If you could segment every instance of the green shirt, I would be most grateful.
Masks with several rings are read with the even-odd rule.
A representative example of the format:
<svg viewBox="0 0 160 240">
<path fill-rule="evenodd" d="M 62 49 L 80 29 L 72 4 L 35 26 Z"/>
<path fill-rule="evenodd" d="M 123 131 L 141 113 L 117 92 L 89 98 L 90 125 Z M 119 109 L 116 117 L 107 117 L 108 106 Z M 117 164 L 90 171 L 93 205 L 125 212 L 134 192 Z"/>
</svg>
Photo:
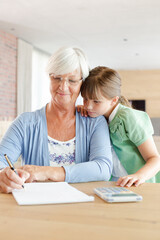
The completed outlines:
<svg viewBox="0 0 160 240">
<path fill-rule="evenodd" d="M 149 117 L 146 112 L 141 111 L 130 108 L 119 104 L 118 110 L 112 121 L 109 123 L 110 135 L 113 146 L 114 149 L 121 163 L 126 170 L 128 174 L 132 174 L 136 172 L 141 168 L 143 167 L 146 162 L 145 161 L 139 151 L 137 147 L 143 143 L 150 137 L 151 137 L 154 131 Z M 155 177 L 151 178 L 146 182 L 156 182 Z"/>
</svg>

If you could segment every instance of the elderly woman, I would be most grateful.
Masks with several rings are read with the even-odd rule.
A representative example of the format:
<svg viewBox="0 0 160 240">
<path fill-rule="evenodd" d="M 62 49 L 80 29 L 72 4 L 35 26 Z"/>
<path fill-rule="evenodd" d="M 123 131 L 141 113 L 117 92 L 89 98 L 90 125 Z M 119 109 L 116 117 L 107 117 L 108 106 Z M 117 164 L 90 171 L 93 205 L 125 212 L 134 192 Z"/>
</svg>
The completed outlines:
<svg viewBox="0 0 160 240">
<path fill-rule="evenodd" d="M 75 103 L 80 92 L 80 88 L 82 83 L 89 73 L 89 68 L 87 60 L 82 50 L 75 48 L 60 48 L 50 59 L 47 68 L 47 72 L 50 79 L 50 85 L 51 101 L 43 108 L 34 112 L 26 112 L 17 117 L 6 133 L 0 144 L 0 169 L 0 190 L 6 193 L 11 192 L 13 188 L 21 188 L 24 182 L 43 181 L 65 181 L 70 183 L 94 181 L 109 180 L 112 170 L 111 149 L 108 128 L 106 121 L 103 116 L 96 118 L 86 118 L 81 116 L 76 110 Z M 22 155 L 23 163 L 23 167 L 17 169 L 18 175 L 8 167 L 4 154 L 6 154 L 11 161 L 15 163 L 20 155 Z"/>
</svg>

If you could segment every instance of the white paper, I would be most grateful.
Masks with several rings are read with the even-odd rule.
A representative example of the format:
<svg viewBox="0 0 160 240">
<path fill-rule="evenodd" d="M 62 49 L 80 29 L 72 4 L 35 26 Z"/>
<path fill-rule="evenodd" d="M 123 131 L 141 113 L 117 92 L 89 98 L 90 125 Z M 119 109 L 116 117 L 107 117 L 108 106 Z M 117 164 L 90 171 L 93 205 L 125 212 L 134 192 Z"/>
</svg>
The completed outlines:
<svg viewBox="0 0 160 240">
<path fill-rule="evenodd" d="M 68 183 L 64 182 L 50 182 L 40 183 L 36 182 L 38 183 L 25 183 L 24 185 L 24 189 L 17 190 L 13 190 L 12 193 L 15 199 L 19 205 L 30 205 L 49 204 L 68 203 L 83 202 L 87 202 L 94 201 L 94 197 L 93 196 L 89 196 L 86 194 L 69 185 Z"/>
</svg>

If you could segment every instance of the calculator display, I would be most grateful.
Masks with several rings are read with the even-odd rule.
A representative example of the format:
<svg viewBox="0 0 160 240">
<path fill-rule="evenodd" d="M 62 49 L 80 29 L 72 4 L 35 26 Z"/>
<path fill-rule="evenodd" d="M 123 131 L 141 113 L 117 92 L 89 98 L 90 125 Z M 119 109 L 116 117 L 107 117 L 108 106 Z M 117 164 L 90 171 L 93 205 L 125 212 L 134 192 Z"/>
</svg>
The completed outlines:
<svg viewBox="0 0 160 240">
<path fill-rule="evenodd" d="M 136 196 L 138 195 L 134 193 L 126 193 L 122 194 L 124 193 L 120 193 L 118 194 L 113 194 L 110 196 L 115 197 L 125 197 L 123 196 L 127 197 Z"/>
</svg>

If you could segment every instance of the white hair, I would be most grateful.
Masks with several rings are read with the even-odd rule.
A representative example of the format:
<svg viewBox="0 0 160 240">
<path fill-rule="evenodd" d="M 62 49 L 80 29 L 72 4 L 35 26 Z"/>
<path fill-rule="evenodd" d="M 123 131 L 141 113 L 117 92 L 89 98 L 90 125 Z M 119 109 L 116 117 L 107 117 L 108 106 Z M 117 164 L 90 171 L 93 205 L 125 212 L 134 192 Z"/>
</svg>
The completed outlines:
<svg viewBox="0 0 160 240">
<path fill-rule="evenodd" d="M 82 74 L 82 78 L 84 78 L 88 77 L 90 68 L 89 69 L 89 64 L 86 56 L 82 50 L 78 48 L 67 47 L 63 47 L 59 49 L 50 57 L 46 70 L 46 72 L 49 74 L 53 73 L 57 75 L 61 75 L 65 74 L 70 73 L 78 69 L 79 70 L 80 70 Z"/>
</svg>

